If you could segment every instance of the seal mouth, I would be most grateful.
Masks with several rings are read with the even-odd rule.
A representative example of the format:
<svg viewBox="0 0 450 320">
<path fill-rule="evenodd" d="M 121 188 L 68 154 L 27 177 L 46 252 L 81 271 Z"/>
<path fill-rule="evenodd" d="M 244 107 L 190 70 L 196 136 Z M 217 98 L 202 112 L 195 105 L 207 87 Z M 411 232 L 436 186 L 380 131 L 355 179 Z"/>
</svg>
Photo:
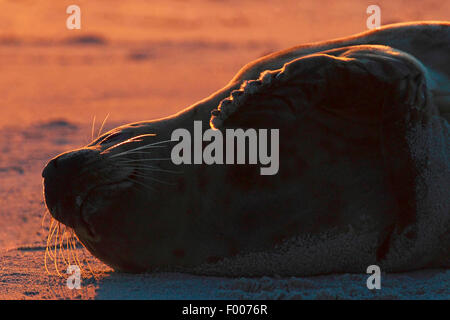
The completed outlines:
<svg viewBox="0 0 450 320">
<path fill-rule="evenodd" d="M 79 222 L 79 227 L 86 231 L 90 238 L 94 238 L 97 236 L 92 219 L 97 213 L 105 208 L 104 202 L 109 200 L 111 197 L 113 200 L 116 195 L 133 186 L 133 182 L 126 179 L 120 181 L 97 185 L 89 190 L 83 197 L 77 197 L 76 204 L 79 208 Z"/>
</svg>

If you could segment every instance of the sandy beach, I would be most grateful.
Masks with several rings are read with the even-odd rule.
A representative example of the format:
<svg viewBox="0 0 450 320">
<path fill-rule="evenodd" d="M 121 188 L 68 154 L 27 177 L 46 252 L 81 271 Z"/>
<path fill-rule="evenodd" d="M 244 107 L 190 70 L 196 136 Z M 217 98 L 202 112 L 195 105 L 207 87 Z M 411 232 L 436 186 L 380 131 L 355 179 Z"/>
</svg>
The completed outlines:
<svg viewBox="0 0 450 320">
<path fill-rule="evenodd" d="M 450 299 L 450 270 L 425 270 L 402 274 L 385 274 L 382 289 L 375 292 L 366 289 L 367 274 L 330 275 L 308 278 L 277 278 L 229 279 L 172 273 L 135 275 L 117 273 L 93 257 L 79 245 L 70 254 L 73 259 L 78 255 L 84 267 L 81 290 L 67 289 L 65 276 L 58 276 L 54 263 L 49 259 L 46 272 L 44 261 L 49 225 L 43 200 L 41 171 L 49 159 L 63 152 L 88 143 L 98 132 L 103 120 L 108 116 L 103 132 L 126 123 L 164 117 L 179 111 L 223 87 L 244 64 L 263 55 L 299 44 L 343 37 L 366 30 L 367 6 L 374 3 L 361 0 L 338 1 L 200 0 L 185 1 L 169 0 L 98 1 L 76 0 L 82 11 L 82 30 L 67 30 L 66 25 L 66 9 L 74 1 L 0 1 L 0 215 L 0 299 Z M 430 0 L 399 1 L 376 1 L 381 7 L 381 24 L 421 20 L 450 20 L 450 2 Z M 65 261 L 58 261 L 58 270 L 65 270 Z"/>
</svg>

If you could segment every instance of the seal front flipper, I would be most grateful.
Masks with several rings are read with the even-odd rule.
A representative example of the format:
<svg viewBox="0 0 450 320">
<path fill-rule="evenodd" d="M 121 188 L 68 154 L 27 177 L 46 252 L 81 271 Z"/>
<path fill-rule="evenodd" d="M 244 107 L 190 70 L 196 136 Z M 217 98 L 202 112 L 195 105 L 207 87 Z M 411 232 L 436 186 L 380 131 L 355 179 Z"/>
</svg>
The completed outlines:
<svg viewBox="0 0 450 320">
<path fill-rule="evenodd" d="M 407 268 L 412 260 L 419 258 L 424 266 L 433 253 L 425 252 L 417 234 L 419 220 L 428 225 L 428 217 L 435 215 L 425 210 L 418 216 L 420 203 L 426 197 L 424 188 L 434 181 L 422 182 L 423 189 L 418 188 L 430 155 L 427 150 L 416 152 L 421 143 L 417 139 L 422 136 L 434 137 L 429 133 L 431 117 L 439 114 L 431 102 L 427 88 L 425 67 L 409 54 L 384 46 L 365 45 L 343 48 L 299 58 L 285 64 L 281 69 L 263 72 L 259 79 L 246 82 L 240 89 L 235 91 L 212 112 L 211 126 L 218 129 L 239 127 L 250 128 L 280 128 L 280 173 L 283 169 L 283 131 L 292 134 L 302 117 L 315 110 L 321 110 L 320 117 L 313 119 L 326 127 L 329 133 L 341 135 L 362 150 L 375 146 L 381 154 L 386 181 L 386 191 L 394 203 L 384 220 L 388 221 L 379 233 L 378 250 L 373 254 L 377 262 L 391 260 L 386 264 L 393 269 Z M 368 128 L 360 131 L 354 124 Z M 428 241 L 435 241 L 434 236 L 429 236 Z M 434 128 L 434 133 L 439 133 L 440 128 Z M 390 251 L 394 245 L 395 253 Z M 329 145 L 330 149 L 338 147 Z"/>
</svg>

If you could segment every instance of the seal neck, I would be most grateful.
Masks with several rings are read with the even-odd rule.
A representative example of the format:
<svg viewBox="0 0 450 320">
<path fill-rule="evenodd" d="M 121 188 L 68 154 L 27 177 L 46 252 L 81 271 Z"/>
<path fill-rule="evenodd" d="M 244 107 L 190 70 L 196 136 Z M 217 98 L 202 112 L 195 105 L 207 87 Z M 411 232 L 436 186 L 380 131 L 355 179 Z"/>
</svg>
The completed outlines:
<svg viewBox="0 0 450 320">
<path fill-rule="evenodd" d="M 183 120 L 192 122 L 195 121 L 201 121 L 204 123 L 209 123 L 211 116 L 211 111 L 218 107 L 221 101 L 229 96 L 233 90 L 239 89 L 243 81 L 236 81 L 238 82 L 233 82 L 204 99 L 197 102 L 176 114 L 172 116 Z"/>
</svg>

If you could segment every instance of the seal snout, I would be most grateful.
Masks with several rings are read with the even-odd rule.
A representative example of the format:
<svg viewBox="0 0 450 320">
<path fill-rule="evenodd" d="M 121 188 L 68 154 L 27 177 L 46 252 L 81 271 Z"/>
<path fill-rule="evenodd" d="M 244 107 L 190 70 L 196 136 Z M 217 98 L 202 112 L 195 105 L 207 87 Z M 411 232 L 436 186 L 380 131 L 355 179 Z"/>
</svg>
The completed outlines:
<svg viewBox="0 0 450 320">
<path fill-rule="evenodd" d="M 87 149 L 81 149 L 62 154 L 49 161 L 42 173 L 44 180 L 44 190 L 45 202 L 52 216 L 59 221 L 70 227 L 73 227 L 75 218 L 72 210 L 76 207 L 77 201 L 79 204 L 80 195 L 83 190 L 77 190 L 81 186 L 76 183 L 85 164 L 90 154 L 95 151 Z"/>
<path fill-rule="evenodd" d="M 79 150 L 71 151 L 60 155 L 50 160 L 44 169 L 42 175 L 44 178 L 55 173 L 55 170 L 58 170 L 58 174 L 67 173 L 67 171 L 71 171 L 76 170 L 81 168 L 89 154 L 94 151 L 87 149 L 81 149 Z"/>
<path fill-rule="evenodd" d="M 54 158 L 49 161 L 45 167 L 42 172 L 42 177 L 45 178 L 49 175 L 51 175 L 52 170 L 55 170 L 57 167 L 57 163 L 58 159 L 56 158 Z"/>
</svg>

